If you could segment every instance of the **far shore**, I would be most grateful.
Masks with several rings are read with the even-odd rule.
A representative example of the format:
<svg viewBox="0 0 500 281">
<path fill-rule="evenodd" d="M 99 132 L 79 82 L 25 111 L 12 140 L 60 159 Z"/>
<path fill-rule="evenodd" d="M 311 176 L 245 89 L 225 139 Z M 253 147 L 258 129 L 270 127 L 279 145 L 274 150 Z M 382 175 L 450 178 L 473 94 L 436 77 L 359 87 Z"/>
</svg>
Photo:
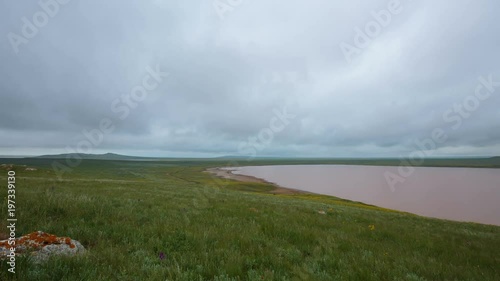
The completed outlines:
<svg viewBox="0 0 500 281">
<path fill-rule="evenodd" d="M 275 194 L 290 194 L 288 195 L 297 194 L 313 194 L 310 192 L 280 186 L 274 183 L 267 181 L 263 179 L 251 176 L 235 174 L 232 172 L 235 171 L 225 168 L 218 167 L 214 168 L 210 168 L 205 171 L 218 177 L 228 179 L 234 180 L 242 182 L 258 183 L 262 183 L 271 185 L 276 188 L 268 193 Z"/>
</svg>

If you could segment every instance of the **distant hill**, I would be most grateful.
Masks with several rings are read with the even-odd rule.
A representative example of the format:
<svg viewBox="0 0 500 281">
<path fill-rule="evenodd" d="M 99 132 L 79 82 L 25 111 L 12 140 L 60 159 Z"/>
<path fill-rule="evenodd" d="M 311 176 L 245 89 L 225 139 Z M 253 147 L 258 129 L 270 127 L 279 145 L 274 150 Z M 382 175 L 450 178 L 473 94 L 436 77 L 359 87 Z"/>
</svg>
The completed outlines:
<svg viewBox="0 0 500 281">
<path fill-rule="evenodd" d="M 242 156 L 238 156 L 228 155 L 226 156 L 214 157 L 214 159 L 242 159 L 246 157 Z"/>
<path fill-rule="evenodd" d="M 230 155 L 225 156 L 215 157 L 212 159 L 229 160 L 235 159 L 238 160 L 244 160 L 251 159 L 249 158 L 251 157 L 242 155 L 243 156 Z M 270 156 L 258 156 L 250 158 L 253 159 L 259 159 L 264 160 L 268 159 L 272 160 L 277 159 L 297 159 L 295 158 L 286 157 Z"/>
<path fill-rule="evenodd" d="M 47 155 L 45 155 L 39 156 L 34 158 L 53 159 L 64 159 L 70 157 L 75 157 L 77 154 L 81 159 L 96 160 L 127 160 L 131 161 L 136 160 L 154 160 L 159 159 L 161 158 L 145 157 L 141 157 L 121 155 L 112 153 L 100 154 L 90 154 L 76 153 L 72 153 L 70 154 Z"/>
<path fill-rule="evenodd" d="M 34 159 L 64 159 L 78 155 L 80 159 L 97 160 L 132 161 L 232 161 L 244 163 L 248 160 L 252 160 L 252 163 L 285 165 L 296 164 L 325 164 L 348 165 L 365 165 L 388 166 L 397 166 L 401 164 L 400 159 L 387 158 L 381 159 L 362 159 L 320 158 L 298 158 L 276 157 L 260 157 L 250 158 L 242 156 L 230 155 L 220 157 L 208 158 L 179 158 L 129 156 L 111 153 L 104 154 L 69 154 L 47 155 L 32 157 L 19 158 L 19 160 Z M 493 157 L 459 158 L 442 158 L 426 159 L 422 166 L 431 167 L 464 167 L 487 168 L 500 168 L 500 155 Z M 14 163 L 13 157 L 4 157 L 10 159 L 8 163 Z"/>
<path fill-rule="evenodd" d="M 496 157 L 489 158 L 490 161 L 497 164 L 500 164 L 500 156 L 496 156 Z"/>
</svg>

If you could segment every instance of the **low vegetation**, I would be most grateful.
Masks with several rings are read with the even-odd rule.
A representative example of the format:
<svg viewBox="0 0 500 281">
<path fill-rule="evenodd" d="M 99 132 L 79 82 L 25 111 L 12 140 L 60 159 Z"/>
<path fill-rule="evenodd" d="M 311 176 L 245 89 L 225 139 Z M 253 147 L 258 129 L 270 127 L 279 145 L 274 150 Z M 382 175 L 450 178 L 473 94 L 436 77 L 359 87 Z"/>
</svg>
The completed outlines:
<svg viewBox="0 0 500 281">
<path fill-rule="evenodd" d="M 432 219 L 384 209 L 332 197 L 310 194 L 272 195 L 272 186 L 259 183 L 244 183 L 215 179 L 203 171 L 208 167 L 226 165 L 221 161 L 161 161 L 157 162 L 85 160 L 79 167 L 59 181 L 50 167 L 51 160 L 46 159 L 14 160 L 17 179 L 17 196 L 18 236 L 40 230 L 60 236 L 70 237 L 81 242 L 88 251 L 84 256 L 71 258 L 56 257 L 45 263 L 35 264 L 28 259 L 18 257 L 15 275 L 8 273 L 5 261 L 0 264 L 0 280 L 221 280 L 492 280 L 500 280 L 500 227 Z M 0 205 L 2 217 L 7 218 L 6 190 Z M 0 169 L 0 182 L 7 182 L 7 172 Z M 27 170 L 19 164 L 25 164 L 37 170 Z M 1 219 L 0 226 L 5 230 L 6 219 Z"/>
</svg>

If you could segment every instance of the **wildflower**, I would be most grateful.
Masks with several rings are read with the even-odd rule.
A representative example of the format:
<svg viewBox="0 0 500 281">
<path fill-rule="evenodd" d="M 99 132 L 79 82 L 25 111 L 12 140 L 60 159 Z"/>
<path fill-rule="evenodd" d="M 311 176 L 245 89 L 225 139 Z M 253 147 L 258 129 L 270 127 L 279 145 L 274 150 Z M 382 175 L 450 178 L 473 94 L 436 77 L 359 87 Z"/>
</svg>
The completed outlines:
<svg viewBox="0 0 500 281">
<path fill-rule="evenodd" d="M 159 256 L 160 260 L 164 260 L 165 258 L 165 254 L 162 252 L 160 252 Z"/>
<path fill-rule="evenodd" d="M 370 225 L 368 226 L 371 231 L 375 230 L 375 225 Z"/>
</svg>

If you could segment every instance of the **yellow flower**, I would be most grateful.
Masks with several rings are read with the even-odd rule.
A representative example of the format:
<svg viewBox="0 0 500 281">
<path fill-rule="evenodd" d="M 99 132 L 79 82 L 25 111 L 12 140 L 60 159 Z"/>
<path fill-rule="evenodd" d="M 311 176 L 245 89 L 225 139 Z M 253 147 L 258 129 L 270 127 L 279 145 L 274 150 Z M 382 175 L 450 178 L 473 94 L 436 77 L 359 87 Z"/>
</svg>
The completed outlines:
<svg viewBox="0 0 500 281">
<path fill-rule="evenodd" d="M 368 226 L 371 231 L 375 230 L 375 225 L 370 225 Z"/>
</svg>

